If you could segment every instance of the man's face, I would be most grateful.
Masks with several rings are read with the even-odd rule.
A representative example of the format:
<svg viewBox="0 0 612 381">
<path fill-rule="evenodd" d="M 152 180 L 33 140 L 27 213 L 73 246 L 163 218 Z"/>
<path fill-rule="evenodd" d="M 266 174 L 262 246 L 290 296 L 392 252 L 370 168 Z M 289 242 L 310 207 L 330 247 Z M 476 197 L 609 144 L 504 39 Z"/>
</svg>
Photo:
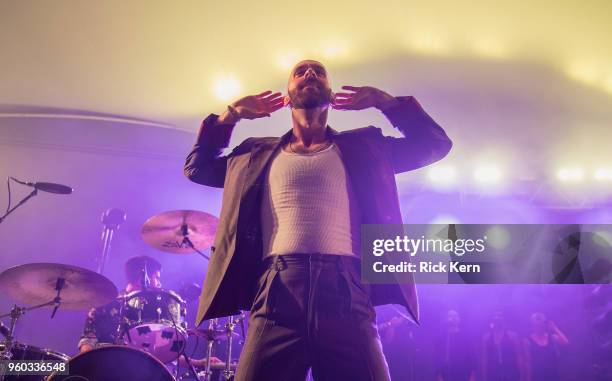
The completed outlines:
<svg viewBox="0 0 612 381">
<path fill-rule="evenodd" d="M 449 310 L 447 313 L 447 324 L 454 327 L 459 325 L 460 323 L 460 317 L 458 313 L 454 310 Z"/>
<path fill-rule="evenodd" d="M 327 72 L 322 64 L 313 60 L 306 60 L 298 63 L 292 70 L 288 83 L 288 96 L 291 107 L 300 109 L 307 109 L 328 106 L 332 101 L 332 94 L 328 79 Z"/>
</svg>

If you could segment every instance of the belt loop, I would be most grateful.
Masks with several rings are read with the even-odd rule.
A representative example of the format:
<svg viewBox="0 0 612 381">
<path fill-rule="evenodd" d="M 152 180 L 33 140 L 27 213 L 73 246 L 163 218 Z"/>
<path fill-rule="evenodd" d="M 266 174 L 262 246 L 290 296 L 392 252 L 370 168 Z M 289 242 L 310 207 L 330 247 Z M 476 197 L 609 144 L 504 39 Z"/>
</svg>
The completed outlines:
<svg viewBox="0 0 612 381">
<path fill-rule="evenodd" d="M 317 261 L 312 259 L 315 259 L 315 256 L 318 256 L 320 253 L 317 252 L 317 253 L 306 254 L 308 255 L 309 264 L 309 268 L 312 268 L 313 264 L 313 262 L 317 263 Z"/>
<path fill-rule="evenodd" d="M 276 255 L 276 257 L 274 263 L 274 267 L 276 271 L 280 271 L 286 268 L 286 264 L 282 255 Z"/>
</svg>

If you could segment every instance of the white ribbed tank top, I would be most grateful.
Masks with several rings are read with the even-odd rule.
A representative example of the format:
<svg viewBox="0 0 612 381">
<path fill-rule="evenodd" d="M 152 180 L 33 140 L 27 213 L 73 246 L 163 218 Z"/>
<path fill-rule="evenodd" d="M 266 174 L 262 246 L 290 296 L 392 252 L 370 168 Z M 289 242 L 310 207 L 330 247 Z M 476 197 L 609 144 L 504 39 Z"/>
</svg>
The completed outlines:
<svg viewBox="0 0 612 381">
<path fill-rule="evenodd" d="M 358 211 L 351 185 L 340 156 L 340 150 L 333 144 L 322 151 L 304 154 L 293 153 L 280 149 L 272 160 L 264 183 L 261 210 L 261 215 L 264 257 L 272 255 L 299 253 L 314 253 L 359 256 L 359 237 L 360 231 Z"/>
</svg>

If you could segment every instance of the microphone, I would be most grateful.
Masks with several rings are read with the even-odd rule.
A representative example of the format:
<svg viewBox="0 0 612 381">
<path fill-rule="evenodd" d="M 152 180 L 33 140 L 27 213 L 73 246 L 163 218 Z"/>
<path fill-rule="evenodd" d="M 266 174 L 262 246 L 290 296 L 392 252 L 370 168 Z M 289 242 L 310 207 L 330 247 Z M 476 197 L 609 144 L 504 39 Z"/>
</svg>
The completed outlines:
<svg viewBox="0 0 612 381">
<path fill-rule="evenodd" d="M 50 193 L 59 194 L 71 194 L 74 190 L 70 187 L 65 185 L 53 183 L 43 182 L 24 182 L 11 177 L 11 179 L 20 184 L 32 187 L 38 190 Z"/>
</svg>

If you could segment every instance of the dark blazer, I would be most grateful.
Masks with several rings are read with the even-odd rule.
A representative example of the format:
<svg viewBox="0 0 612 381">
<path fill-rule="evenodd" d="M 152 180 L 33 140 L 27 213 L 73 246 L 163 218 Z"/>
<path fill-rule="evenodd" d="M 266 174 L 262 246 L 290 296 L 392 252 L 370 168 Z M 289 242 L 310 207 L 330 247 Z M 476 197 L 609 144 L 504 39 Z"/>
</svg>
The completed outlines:
<svg viewBox="0 0 612 381">
<path fill-rule="evenodd" d="M 234 314 L 250 309 L 256 289 L 255 283 L 262 256 L 262 240 L 260 226 L 260 207 L 264 176 L 273 153 L 291 136 L 291 130 L 281 137 L 248 138 L 226 156 L 222 156 L 222 150 L 228 146 L 233 126 L 216 124 L 217 115 L 211 114 L 203 122 L 195 145 L 187 158 L 184 171 L 189 180 L 208 186 L 224 188 L 220 220 L 211 257 L 199 302 L 196 324 L 200 324 L 202 320 Z M 402 220 L 394 175 L 428 165 L 441 159 L 450 151 L 452 144 L 442 128 L 424 111 L 414 97 L 398 97 L 399 104 L 383 111 L 387 118 L 405 136 L 401 138 L 384 136 L 381 129 L 371 126 L 339 133 L 327 126 L 327 131 L 339 149 L 357 200 L 360 206 L 362 224 L 401 224 Z M 370 291 L 373 305 L 394 303 L 404 305 L 415 320 L 418 321 L 418 304 L 414 279 L 410 276 L 397 284 L 372 284 Z"/>
</svg>

